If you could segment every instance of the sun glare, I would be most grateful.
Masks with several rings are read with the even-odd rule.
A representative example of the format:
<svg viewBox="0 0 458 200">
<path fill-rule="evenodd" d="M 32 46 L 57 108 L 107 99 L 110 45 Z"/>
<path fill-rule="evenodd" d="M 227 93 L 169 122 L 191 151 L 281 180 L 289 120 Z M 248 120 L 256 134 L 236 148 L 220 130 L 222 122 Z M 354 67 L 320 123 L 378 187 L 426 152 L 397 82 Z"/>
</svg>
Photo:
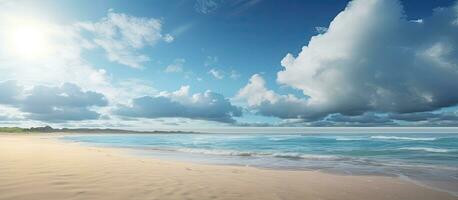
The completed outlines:
<svg viewBox="0 0 458 200">
<path fill-rule="evenodd" d="M 37 24 L 23 24 L 25 25 L 20 25 L 11 29 L 10 36 L 8 40 L 10 43 L 10 47 L 11 51 L 14 55 L 19 56 L 23 58 L 39 58 L 45 56 L 49 53 L 50 49 L 49 39 L 48 32 L 45 26 L 41 26 Z"/>
</svg>

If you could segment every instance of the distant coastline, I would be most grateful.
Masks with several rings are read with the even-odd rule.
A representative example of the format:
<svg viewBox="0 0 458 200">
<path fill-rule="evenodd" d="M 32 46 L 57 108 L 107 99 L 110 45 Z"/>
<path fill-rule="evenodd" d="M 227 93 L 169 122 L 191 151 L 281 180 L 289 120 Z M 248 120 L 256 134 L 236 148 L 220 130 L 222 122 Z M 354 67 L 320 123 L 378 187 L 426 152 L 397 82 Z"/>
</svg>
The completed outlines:
<svg viewBox="0 0 458 200">
<path fill-rule="evenodd" d="M 286 134 L 339 134 L 343 133 L 366 134 L 378 134 L 382 133 L 387 134 L 407 134 L 411 133 L 420 134 L 441 133 L 458 134 L 458 127 L 379 127 L 273 127 L 249 127 L 231 126 L 202 128 L 190 129 L 163 130 L 159 129 L 153 130 L 134 130 L 110 128 L 54 128 L 50 126 L 42 126 L 40 127 L 32 127 L 28 128 L 16 127 L 0 127 L 0 133 L 91 133 L 95 134 L 99 133 L 116 134 L 163 134 L 172 133 L 195 134 L 207 134 L 222 133 L 226 134 L 228 133 L 233 134 L 237 133 L 242 134 L 258 133 L 273 134 L 283 133 Z"/>
<path fill-rule="evenodd" d="M 190 134 L 195 133 L 199 133 L 201 132 L 187 131 L 165 131 L 161 130 L 147 131 L 139 131 L 119 129 L 103 128 L 104 129 L 94 128 L 54 128 L 50 126 L 45 126 L 41 127 L 32 127 L 28 128 L 12 127 L 0 127 L 0 133 L 85 133 L 104 134 L 102 133 L 111 134 L 153 134 L 176 133 L 180 133 L 184 134 L 188 133 Z"/>
</svg>

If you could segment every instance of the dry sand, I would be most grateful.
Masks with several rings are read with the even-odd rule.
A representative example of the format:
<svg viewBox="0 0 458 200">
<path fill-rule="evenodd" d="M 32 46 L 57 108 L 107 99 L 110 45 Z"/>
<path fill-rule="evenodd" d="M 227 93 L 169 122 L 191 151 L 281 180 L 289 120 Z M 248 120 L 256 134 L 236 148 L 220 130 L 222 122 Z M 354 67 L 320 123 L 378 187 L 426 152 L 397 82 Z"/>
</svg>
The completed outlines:
<svg viewBox="0 0 458 200">
<path fill-rule="evenodd" d="M 432 190 L 392 177 L 364 176 L 344 176 L 312 171 L 269 170 L 246 167 L 206 165 L 166 161 L 149 158 L 133 156 L 119 149 L 87 147 L 55 140 L 54 136 L 38 135 L 0 135 L 0 200 L 36 200 L 73 199 L 96 200 L 100 199 L 117 200 L 177 199 L 181 200 L 190 199 L 200 200 L 213 199 L 240 199 L 255 200 L 284 199 L 305 200 L 309 199 L 364 200 L 392 199 L 407 200 L 439 200 L 458 199 L 446 193 Z"/>
</svg>

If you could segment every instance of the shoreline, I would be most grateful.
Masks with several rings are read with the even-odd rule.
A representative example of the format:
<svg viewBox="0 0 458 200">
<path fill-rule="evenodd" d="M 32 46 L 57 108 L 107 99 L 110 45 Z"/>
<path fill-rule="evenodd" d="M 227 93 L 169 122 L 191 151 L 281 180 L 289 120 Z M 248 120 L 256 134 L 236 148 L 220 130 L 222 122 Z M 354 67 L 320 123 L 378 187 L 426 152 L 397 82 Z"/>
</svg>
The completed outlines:
<svg viewBox="0 0 458 200">
<path fill-rule="evenodd" d="M 38 195 L 45 199 L 128 199 L 141 199 L 153 197 L 159 199 L 316 199 L 458 199 L 450 194 L 434 190 L 394 177 L 358 175 L 341 175 L 315 171 L 272 169 L 267 169 L 252 167 L 200 164 L 151 158 L 144 158 L 131 155 L 123 149 L 107 147 L 89 147 L 74 143 L 67 143 L 56 140 L 55 136 L 61 136 L 66 134 L 54 133 L 29 135 L 13 134 L 0 134 L 0 159 L 6 163 L 0 169 L 0 199 L 21 199 Z M 329 194 L 328 190 L 333 190 L 336 194 Z"/>
<path fill-rule="evenodd" d="M 233 154 L 212 154 L 181 151 L 168 149 L 152 148 L 122 147 L 98 145 L 88 142 L 78 142 L 70 140 L 65 141 L 55 138 L 60 142 L 81 145 L 87 147 L 108 148 L 121 150 L 131 156 L 137 156 L 141 158 L 149 158 L 175 162 L 199 164 L 207 165 L 222 166 L 248 167 L 257 169 L 266 170 L 295 171 L 309 171 L 341 176 L 366 176 L 385 177 L 396 178 L 402 181 L 408 182 L 426 188 L 441 192 L 445 192 L 453 196 L 458 197 L 458 192 L 454 190 L 452 185 L 456 185 L 456 182 L 450 182 L 450 180 L 434 180 L 421 179 L 410 177 L 403 172 L 371 171 L 352 168 L 331 168 L 322 166 L 320 167 L 303 166 L 305 167 L 291 166 L 279 166 L 265 165 L 258 163 L 245 164 L 239 159 L 262 158 L 264 156 L 249 153 Z M 276 158 L 278 162 L 282 162 L 285 157 L 281 156 Z M 333 156 L 321 155 L 320 158 L 329 158 Z M 289 157 L 288 158 L 301 160 L 306 158 Z M 231 162 L 220 162 L 223 160 L 231 160 Z M 310 155 L 316 159 L 318 155 Z"/>
</svg>

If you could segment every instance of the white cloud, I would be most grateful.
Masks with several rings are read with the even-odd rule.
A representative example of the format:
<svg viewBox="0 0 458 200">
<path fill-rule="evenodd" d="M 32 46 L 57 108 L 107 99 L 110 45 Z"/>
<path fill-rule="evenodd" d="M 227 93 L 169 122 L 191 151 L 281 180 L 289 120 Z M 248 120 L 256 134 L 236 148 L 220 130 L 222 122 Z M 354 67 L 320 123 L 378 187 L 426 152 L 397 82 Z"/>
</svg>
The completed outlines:
<svg viewBox="0 0 458 200">
<path fill-rule="evenodd" d="M 31 89 L 38 85 L 49 87 L 59 87 L 67 82 L 76 85 L 85 91 L 93 91 L 104 95 L 108 101 L 110 107 L 122 103 L 127 103 L 128 99 L 144 95 L 152 95 L 157 93 L 150 82 L 130 79 L 114 79 L 113 75 L 109 73 L 109 68 L 104 69 L 100 66 L 95 66 L 85 58 L 83 52 L 89 52 L 98 46 L 95 42 L 92 34 L 83 34 L 79 23 L 66 25 L 57 24 L 52 21 L 33 16 L 24 16 L 17 7 L 21 7 L 23 2 L 16 2 L 6 7 L 0 6 L 0 27 L 2 27 L 0 34 L 0 80 L 13 80 L 24 88 L 25 91 L 31 91 Z M 45 55 L 31 59 L 26 59 L 15 54 L 11 53 L 11 47 L 8 43 L 8 34 L 16 29 L 22 27 L 35 29 L 36 31 L 43 32 L 46 42 L 47 51 Z M 154 43 L 140 32 L 138 33 L 125 33 L 129 35 L 123 38 L 134 48 L 150 45 Z M 6 101 L 18 101 L 18 99 L 7 98 L 0 94 L 0 104 L 5 105 Z M 107 107 L 96 108 L 96 112 L 107 115 L 109 110 Z M 117 28 L 118 33 L 121 29 Z M 96 23 L 102 23 L 102 20 Z"/>
<path fill-rule="evenodd" d="M 275 102 L 278 101 L 278 96 L 274 91 L 270 90 L 268 90 L 265 86 L 265 80 L 258 74 L 254 74 L 250 79 L 248 84 L 243 88 L 238 91 L 236 98 L 239 99 L 245 99 L 247 102 L 249 106 L 258 106 L 265 101 L 271 102 Z"/>
<path fill-rule="evenodd" d="M 325 33 L 313 37 L 309 43 L 295 59 L 290 53 L 282 61 L 285 70 L 278 73 L 278 82 L 301 90 L 309 98 L 298 98 L 292 95 L 280 95 L 266 88 L 264 79 L 257 74 L 251 77 L 250 82 L 237 93 L 235 100 L 245 100 L 250 109 L 262 115 L 278 117 L 284 119 L 299 119 L 284 125 L 331 126 L 366 126 L 395 125 L 394 119 L 409 121 L 428 119 L 430 123 L 415 123 L 419 125 L 453 125 L 452 121 L 456 119 L 456 115 L 448 114 L 437 114 L 426 112 L 458 103 L 458 95 L 448 93 L 458 89 L 457 42 L 457 30 L 451 22 L 456 19 L 458 12 L 448 8 L 436 10 L 432 17 L 423 19 L 423 23 L 407 21 L 403 15 L 402 9 L 397 1 L 358 0 L 353 2 L 335 18 Z M 421 31 L 426 34 L 412 38 L 412 33 Z M 389 113 L 406 113 L 404 114 L 375 114 L 376 112 Z M 387 9 L 393 13 L 386 13 Z"/>
<path fill-rule="evenodd" d="M 167 66 L 164 71 L 167 73 L 176 73 L 183 72 L 183 64 L 185 63 L 185 59 L 175 59 L 173 63 Z"/>
<path fill-rule="evenodd" d="M 38 18 L 21 16 L 21 13 L 9 11 L 15 9 L 6 9 L 0 6 L 0 26 L 5 27 L 0 34 L 0 40 L 9 41 L 8 34 L 20 28 L 31 29 L 41 34 L 45 41 L 46 54 L 40 56 L 35 58 L 25 58 L 21 55 L 17 55 L 11 52 L 11 46 L 6 42 L 0 42 L 0 80 L 7 80 L 12 79 L 27 87 L 32 87 L 39 84 L 50 85 L 59 85 L 68 82 L 74 83 L 83 88 L 100 91 L 108 91 L 111 89 L 110 78 L 104 69 L 98 69 L 89 63 L 82 56 L 82 52 L 94 48 L 91 42 L 84 38 L 71 26 L 60 25 L 44 20 Z"/>
<path fill-rule="evenodd" d="M 235 70 L 231 70 L 230 77 L 231 79 L 236 80 L 240 78 L 241 74 Z"/>
<path fill-rule="evenodd" d="M 194 7 L 195 10 L 200 13 L 204 14 L 208 14 L 216 10 L 220 5 L 223 1 L 224 0 L 196 0 Z"/>
<path fill-rule="evenodd" d="M 233 70 L 229 71 L 231 72 L 226 72 L 223 70 L 217 68 L 221 68 L 221 67 L 218 62 L 220 62 L 219 61 L 218 57 L 214 56 L 207 56 L 204 62 L 204 66 L 210 68 L 211 68 L 208 72 L 213 78 L 218 79 L 223 79 L 227 76 L 234 80 L 239 78 L 240 76 L 240 75 L 237 71 Z"/>
<path fill-rule="evenodd" d="M 324 27 L 315 27 L 316 32 L 320 34 L 327 33 L 325 32 L 329 29 L 328 28 Z"/>
<path fill-rule="evenodd" d="M 265 80 L 259 75 L 255 73 L 250 79 L 248 84 L 244 88 L 240 89 L 236 96 L 233 100 L 239 100 L 246 101 L 250 109 L 255 110 L 258 114 L 282 118 L 305 118 L 316 119 L 321 116 L 312 115 L 311 109 L 306 98 L 298 98 L 293 95 L 282 95 L 278 94 L 273 91 L 266 88 L 265 84 Z"/>
<path fill-rule="evenodd" d="M 219 57 L 214 56 L 216 57 L 211 56 L 207 56 L 204 62 L 204 66 L 207 67 L 213 67 L 217 64 L 219 59 L 217 58 Z"/>
<path fill-rule="evenodd" d="M 223 95 L 209 91 L 202 93 L 196 93 L 191 95 L 189 92 L 190 86 L 182 86 L 179 90 L 172 92 L 162 92 L 155 96 L 146 96 L 133 99 L 130 105 L 122 105 L 114 111 L 117 115 L 138 118 L 164 118 L 177 117 L 193 119 L 197 119 L 220 122 L 230 123 L 234 122 L 233 117 L 241 116 L 241 108 L 232 105 Z"/>
<path fill-rule="evenodd" d="M 415 20 L 409 20 L 412 22 L 419 23 L 423 23 L 423 19 L 419 19 Z"/>
<path fill-rule="evenodd" d="M 26 119 L 25 114 L 26 113 L 20 112 L 18 108 L 11 105 L 0 104 L 0 111 L 1 115 L 0 116 L 0 120 L 2 124 L 5 124 L 5 122 L 12 122 L 13 124 L 17 124 L 13 122 L 16 122 L 21 121 Z"/>
<path fill-rule="evenodd" d="M 130 99 L 146 95 L 154 95 L 158 94 L 158 90 L 157 89 L 153 87 L 153 83 L 150 81 L 139 79 L 123 79 L 125 80 L 120 80 L 116 82 L 113 86 L 117 95 L 110 101 L 113 101 L 115 105 L 116 104 L 127 104 Z"/>
<path fill-rule="evenodd" d="M 76 25 L 79 29 L 84 30 L 92 34 L 92 42 L 101 47 L 106 51 L 107 56 L 110 61 L 115 62 L 135 68 L 140 68 L 144 62 L 146 62 L 150 60 L 149 56 L 137 52 L 137 50 L 144 48 L 146 46 L 154 46 L 158 41 L 173 42 L 173 37 L 168 34 L 163 35 L 161 32 L 162 30 L 162 23 L 160 20 L 153 18 L 136 17 L 121 13 L 116 13 L 110 10 L 107 17 L 104 18 L 97 22 L 85 22 L 77 23 Z"/>
<path fill-rule="evenodd" d="M 223 79 L 224 77 L 224 72 L 216 69 L 214 68 L 209 71 L 207 72 L 215 78 L 218 79 Z"/>
<path fill-rule="evenodd" d="M 164 41 L 169 43 L 174 41 L 174 37 L 172 35 L 168 34 L 166 34 L 166 36 L 165 34 L 163 38 L 164 40 Z"/>
<path fill-rule="evenodd" d="M 286 55 L 281 63 L 285 70 L 278 72 L 278 82 L 300 90 L 307 96 L 307 109 L 303 110 L 302 116 L 324 116 L 331 113 L 340 113 L 346 115 L 354 115 L 370 111 L 407 113 L 412 112 L 429 111 L 458 104 L 458 93 L 449 93 L 458 90 L 458 28 L 452 24 L 457 18 L 458 10 L 451 8 L 436 9 L 431 17 L 423 19 L 423 23 L 413 22 L 407 20 L 402 7 L 397 0 L 355 0 L 350 2 L 346 9 L 336 16 L 325 33 L 314 36 L 296 57 L 291 54 Z"/>
</svg>

